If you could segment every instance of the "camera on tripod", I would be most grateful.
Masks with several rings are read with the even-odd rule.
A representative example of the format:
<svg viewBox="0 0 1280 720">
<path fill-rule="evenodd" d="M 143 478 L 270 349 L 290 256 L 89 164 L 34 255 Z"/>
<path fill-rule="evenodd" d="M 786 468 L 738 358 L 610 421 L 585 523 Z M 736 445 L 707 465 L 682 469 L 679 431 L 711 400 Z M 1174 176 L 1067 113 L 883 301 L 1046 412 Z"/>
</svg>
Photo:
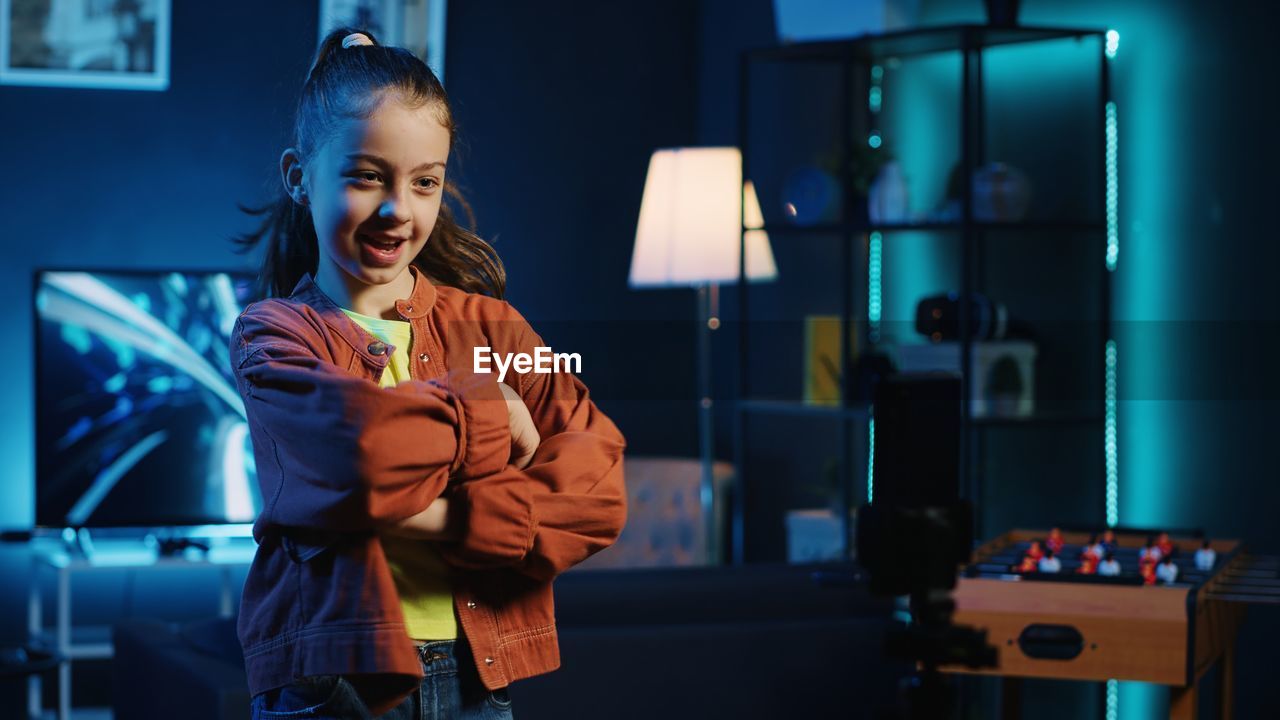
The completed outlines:
<svg viewBox="0 0 1280 720">
<path fill-rule="evenodd" d="M 968 562 L 974 545 L 973 507 L 959 497 L 961 382 L 954 374 L 902 374 L 881 379 L 874 391 L 875 446 L 873 450 L 874 494 L 871 503 L 860 509 L 857 536 L 858 557 L 867 574 L 871 594 L 909 597 L 912 622 L 889 636 L 887 652 L 892 658 L 916 663 L 917 670 L 902 690 L 896 718 L 939 720 L 954 716 L 955 694 L 938 671 L 939 666 L 959 664 L 975 669 L 996 666 L 997 650 L 986 642 L 986 632 L 952 623 L 955 606 L 952 596 L 960 566 Z"/>
</svg>

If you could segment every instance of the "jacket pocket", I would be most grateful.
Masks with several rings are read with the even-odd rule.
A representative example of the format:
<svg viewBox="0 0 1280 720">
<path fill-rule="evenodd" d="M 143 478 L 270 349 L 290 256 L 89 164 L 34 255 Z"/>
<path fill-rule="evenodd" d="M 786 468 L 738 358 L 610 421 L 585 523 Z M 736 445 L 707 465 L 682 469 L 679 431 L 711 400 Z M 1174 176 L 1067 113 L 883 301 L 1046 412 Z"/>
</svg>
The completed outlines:
<svg viewBox="0 0 1280 720">
<path fill-rule="evenodd" d="M 346 708 L 344 680 L 339 675 L 322 675 L 298 679 L 286 687 L 257 696 L 253 701 L 252 716 L 254 720 L 297 718 L 312 718 L 316 719 L 338 717 L 340 712 Z"/>
</svg>

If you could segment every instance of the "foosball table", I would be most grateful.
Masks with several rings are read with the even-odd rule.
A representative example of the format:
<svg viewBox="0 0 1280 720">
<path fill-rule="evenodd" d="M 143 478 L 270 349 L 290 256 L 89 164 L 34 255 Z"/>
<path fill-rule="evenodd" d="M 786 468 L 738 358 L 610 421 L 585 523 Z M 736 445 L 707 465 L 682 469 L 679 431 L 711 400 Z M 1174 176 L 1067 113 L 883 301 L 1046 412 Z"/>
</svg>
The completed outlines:
<svg viewBox="0 0 1280 720">
<path fill-rule="evenodd" d="M 1177 569 L 1169 570 L 1167 560 L 1158 580 L 1150 560 L 1151 535 L 1116 531 L 1105 551 L 1119 565 L 1116 575 L 1098 575 L 1097 551 L 1085 551 L 1100 544 L 1087 533 L 1014 530 L 983 544 L 957 582 L 955 623 L 985 629 L 999 654 L 997 667 L 978 671 L 947 665 L 943 671 L 1003 676 L 1005 717 L 1016 717 L 1020 696 L 1019 678 L 1044 678 L 1095 681 L 1122 680 L 1155 683 L 1170 687 L 1170 718 L 1197 718 L 1201 679 L 1215 666 L 1221 677 L 1221 718 L 1231 718 L 1234 645 L 1247 603 L 1280 603 L 1280 586 L 1275 560 L 1247 556 L 1238 541 L 1162 537 L 1166 554 L 1176 559 Z M 1040 550 L 1051 559 L 1046 563 L 1027 559 L 1051 537 L 1056 538 L 1057 553 Z"/>
</svg>

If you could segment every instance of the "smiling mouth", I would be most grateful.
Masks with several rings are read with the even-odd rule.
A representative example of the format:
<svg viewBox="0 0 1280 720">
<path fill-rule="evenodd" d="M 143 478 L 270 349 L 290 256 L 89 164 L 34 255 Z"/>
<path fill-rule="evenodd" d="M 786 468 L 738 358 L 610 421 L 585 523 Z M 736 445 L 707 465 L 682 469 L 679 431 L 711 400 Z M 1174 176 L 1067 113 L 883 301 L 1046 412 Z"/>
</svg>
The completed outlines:
<svg viewBox="0 0 1280 720">
<path fill-rule="evenodd" d="M 361 254 L 365 262 L 373 266 L 388 267 L 394 266 L 399 259 L 403 250 L 403 245 L 408 241 L 404 239 L 399 240 L 376 238 L 361 234 L 356 234 L 362 249 Z"/>
<path fill-rule="evenodd" d="M 398 246 L 407 241 L 403 239 L 396 240 L 390 239 L 376 238 L 362 234 L 356 235 L 360 241 L 368 244 L 378 249 L 390 251 L 400 247 Z"/>
</svg>

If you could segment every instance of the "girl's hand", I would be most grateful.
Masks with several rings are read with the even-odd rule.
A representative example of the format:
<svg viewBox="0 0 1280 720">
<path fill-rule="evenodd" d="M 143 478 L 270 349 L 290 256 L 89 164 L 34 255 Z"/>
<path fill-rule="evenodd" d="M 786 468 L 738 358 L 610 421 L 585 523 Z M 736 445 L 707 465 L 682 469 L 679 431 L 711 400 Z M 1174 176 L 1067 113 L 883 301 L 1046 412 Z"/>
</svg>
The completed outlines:
<svg viewBox="0 0 1280 720">
<path fill-rule="evenodd" d="M 433 501 L 425 510 L 387 528 L 389 534 L 417 539 L 450 541 L 459 539 L 459 533 L 455 523 L 449 522 L 448 498 L 442 496 Z"/>
<path fill-rule="evenodd" d="M 512 441 L 512 455 L 510 463 L 520 468 L 527 467 L 540 443 L 540 436 L 528 410 L 518 393 L 504 382 L 498 382 L 499 386 L 507 402 L 510 430 Z"/>
</svg>

